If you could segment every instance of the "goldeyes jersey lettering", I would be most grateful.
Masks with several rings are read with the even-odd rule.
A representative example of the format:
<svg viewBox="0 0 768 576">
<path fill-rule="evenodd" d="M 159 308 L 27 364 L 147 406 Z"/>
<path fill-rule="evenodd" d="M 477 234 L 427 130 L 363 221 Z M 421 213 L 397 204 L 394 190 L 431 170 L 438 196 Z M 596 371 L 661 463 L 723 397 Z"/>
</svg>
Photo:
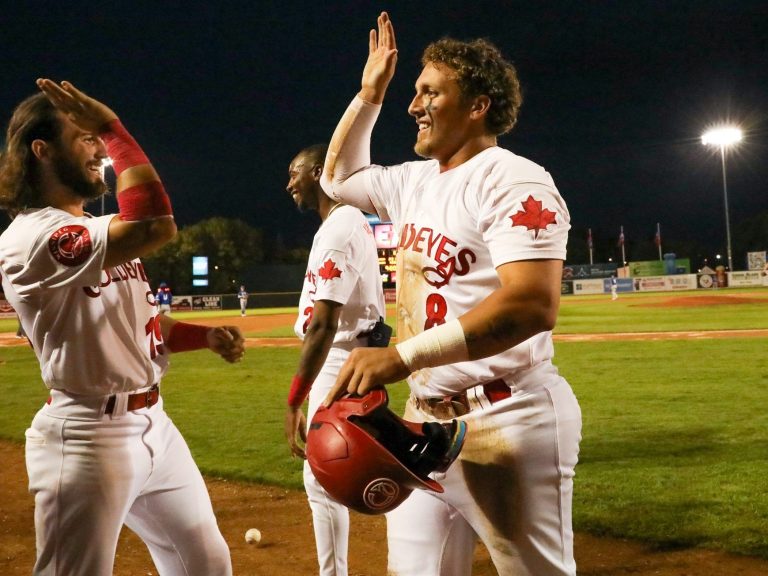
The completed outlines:
<svg viewBox="0 0 768 576">
<path fill-rule="evenodd" d="M 470 248 L 458 249 L 458 243 L 440 232 L 436 233 L 432 228 L 424 227 L 417 229 L 415 224 L 410 223 L 404 225 L 398 246 L 399 250 L 409 250 L 419 253 L 423 253 L 434 262 L 435 266 L 426 266 L 422 268 L 425 281 L 434 288 L 439 288 L 449 283 L 454 273 L 461 277 L 469 272 L 471 264 L 477 261 L 477 257 Z"/>
<path fill-rule="evenodd" d="M 132 280 L 137 280 L 148 285 L 148 279 L 143 266 L 140 262 L 127 262 L 110 269 L 104 269 L 102 272 L 102 280 L 98 286 L 91 286 L 83 287 L 84 292 L 90 297 L 95 298 L 99 298 L 101 289 L 110 285 L 111 283 Z M 151 300 L 147 300 L 151 305 L 155 305 L 155 299 L 153 294 Z"/>
</svg>

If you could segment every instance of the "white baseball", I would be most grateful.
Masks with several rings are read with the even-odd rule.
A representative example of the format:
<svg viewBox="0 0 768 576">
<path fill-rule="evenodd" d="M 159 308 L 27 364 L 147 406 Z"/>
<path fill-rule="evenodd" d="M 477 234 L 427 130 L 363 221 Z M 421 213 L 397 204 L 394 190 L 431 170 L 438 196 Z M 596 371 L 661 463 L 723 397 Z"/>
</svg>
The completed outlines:
<svg viewBox="0 0 768 576">
<path fill-rule="evenodd" d="M 255 528 L 249 528 L 245 534 L 245 538 L 246 542 L 250 544 L 254 544 L 258 545 L 261 540 L 261 531 Z"/>
</svg>

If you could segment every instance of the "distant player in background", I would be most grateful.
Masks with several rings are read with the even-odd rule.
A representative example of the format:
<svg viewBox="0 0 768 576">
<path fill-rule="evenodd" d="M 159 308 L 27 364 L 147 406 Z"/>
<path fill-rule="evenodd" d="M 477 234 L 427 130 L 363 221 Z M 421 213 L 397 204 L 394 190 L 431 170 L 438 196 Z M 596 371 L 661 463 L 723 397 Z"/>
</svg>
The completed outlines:
<svg viewBox="0 0 768 576">
<path fill-rule="evenodd" d="M 158 307 L 160 313 L 170 315 L 172 310 L 173 295 L 170 288 L 165 282 L 161 282 L 159 286 L 155 297 Z"/>
<path fill-rule="evenodd" d="M 169 353 L 208 348 L 233 363 L 243 355 L 243 339 L 236 327 L 211 328 L 178 322 L 159 314 L 140 258 L 166 244 L 176 233 L 170 201 L 153 166 L 111 109 L 66 83 L 42 79 L 36 83 L 42 92 L 17 105 L 10 122 L 0 165 L 0 206 L 14 219 L 0 238 L 0 268 L 3 291 L 19 316 L 36 355 L 49 396 L 26 432 L 26 460 L 30 492 L 34 495 L 37 556 L 33 575 L 111 576 L 118 538 L 124 523 L 146 543 L 160 575 L 231 575 L 230 551 L 219 530 L 204 481 L 183 438 L 165 412 L 158 384 L 167 368 Z M 94 217 L 84 211 L 85 204 L 106 193 L 101 162 L 111 156 L 117 179 L 118 214 Z"/>
<path fill-rule="evenodd" d="M 16 338 L 17 338 L 21 339 L 26 337 L 23 326 L 22 325 L 21 320 L 17 315 L 17 320 L 18 324 L 16 334 L 15 333 Z"/>
<path fill-rule="evenodd" d="M 285 423 L 285 433 L 293 455 L 306 458 L 301 442 L 306 442 L 306 426 L 336 380 L 339 370 L 353 348 L 367 346 L 372 331 L 381 327 L 385 313 L 385 305 L 378 263 L 378 256 L 371 228 L 359 210 L 332 200 L 323 193 L 319 183 L 327 150 L 326 145 L 315 145 L 301 151 L 290 164 L 287 190 L 300 210 L 316 210 L 323 222 L 315 235 L 307 266 L 295 329 L 296 334 L 303 342 L 299 363 L 290 388 Z M 304 483 L 312 513 L 317 552 L 321 576 L 347 576 L 349 514 L 346 508 L 331 499 L 315 478 L 305 459 L 304 468 Z M 309 404 L 306 419 L 302 411 L 302 404 L 309 393 Z"/>
<path fill-rule="evenodd" d="M 477 536 L 486 544 L 498 574 L 506 576 L 575 576 L 571 514 L 573 481 L 581 430 L 581 412 L 570 387 L 552 364 L 553 348 L 551 333 L 557 318 L 570 215 L 549 174 L 540 166 L 497 146 L 497 137 L 513 128 L 522 99 L 516 72 L 493 45 L 484 40 L 464 42 L 446 38 L 429 45 L 422 55 L 422 68 L 408 111 L 417 126 L 415 152 L 428 160 L 383 167 L 372 164 L 370 157 L 371 134 L 398 58 L 392 23 L 384 12 L 369 35 L 369 55 L 363 71 L 361 88 L 341 119 L 329 145 L 322 184 L 331 197 L 393 222 L 398 232 L 397 293 L 398 346 L 392 348 L 353 350 L 325 404 L 347 392 L 364 395 L 368 390 L 408 378 L 411 393 L 404 416 L 407 421 L 446 421 L 458 417 L 467 423 L 466 441 L 458 458 L 438 481 L 446 490 L 441 494 L 416 489 L 404 503 L 387 515 L 388 573 L 404 576 L 464 576 L 470 574 Z"/>
<path fill-rule="evenodd" d="M 613 275 L 612 275 L 610 280 L 611 294 L 612 300 L 616 300 L 618 297 L 617 289 L 618 287 L 618 280 L 615 274 Z"/>
<path fill-rule="evenodd" d="M 242 317 L 246 316 L 246 312 L 248 303 L 248 298 L 249 294 L 246 290 L 244 285 L 241 285 L 237 295 L 239 300 L 241 313 Z"/>
</svg>

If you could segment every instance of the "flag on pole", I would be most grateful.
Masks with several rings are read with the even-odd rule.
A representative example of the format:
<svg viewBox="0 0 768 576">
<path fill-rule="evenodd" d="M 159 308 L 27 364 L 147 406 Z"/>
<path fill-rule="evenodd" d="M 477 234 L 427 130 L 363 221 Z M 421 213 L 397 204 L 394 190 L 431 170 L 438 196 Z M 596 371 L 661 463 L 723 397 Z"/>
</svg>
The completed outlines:
<svg viewBox="0 0 768 576">
<path fill-rule="evenodd" d="M 622 267 L 626 266 L 627 263 L 626 258 L 625 248 L 624 243 L 625 245 L 625 239 L 624 235 L 623 226 L 620 226 L 620 232 L 619 239 L 618 243 L 621 248 L 622 256 Z"/>
<path fill-rule="evenodd" d="M 661 238 L 660 231 L 660 225 L 661 224 L 657 223 L 657 227 L 654 242 L 658 250 L 659 259 L 661 262 L 662 258 Z"/>
<path fill-rule="evenodd" d="M 593 241 L 591 228 L 588 229 L 587 244 L 589 249 L 592 250 L 593 248 Z"/>
</svg>

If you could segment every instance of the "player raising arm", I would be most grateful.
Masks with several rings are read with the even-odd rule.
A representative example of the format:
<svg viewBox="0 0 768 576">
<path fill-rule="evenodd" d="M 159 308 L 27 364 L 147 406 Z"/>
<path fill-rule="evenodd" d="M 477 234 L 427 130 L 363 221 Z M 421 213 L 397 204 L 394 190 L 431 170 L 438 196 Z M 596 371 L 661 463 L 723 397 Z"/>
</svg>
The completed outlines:
<svg viewBox="0 0 768 576">
<path fill-rule="evenodd" d="M 140 257 L 167 243 L 176 233 L 169 197 L 149 160 L 110 108 L 66 83 L 42 79 L 37 82 L 41 92 L 19 103 L 10 121 L 0 167 L 0 206 L 14 219 L 0 238 L 0 269 L 3 291 L 18 313 L 35 352 L 49 396 L 26 432 L 26 460 L 30 491 L 34 495 L 37 557 L 33 573 L 102 576 L 112 574 L 118 536 L 124 523 L 145 540 L 160 574 L 231 575 L 230 552 L 219 530 L 203 479 L 180 433 L 164 411 L 159 386 L 171 352 L 208 348 L 230 363 L 241 359 L 244 341 L 237 328 L 198 326 L 160 317 Z M 107 155 L 112 158 L 117 176 L 118 215 L 91 217 L 84 206 L 106 192 L 102 164 Z"/>
<path fill-rule="evenodd" d="M 134 258 L 143 256 L 161 247 L 175 236 L 176 228 L 169 199 L 157 173 L 142 150 L 125 128 L 114 112 L 104 104 L 84 94 L 67 81 L 58 84 L 48 79 L 39 79 L 37 83 L 41 91 L 68 121 L 63 127 L 74 129 L 73 140 L 80 139 L 91 148 L 94 157 L 89 166 L 92 171 L 98 169 L 98 164 L 108 156 L 112 159 L 114 171 L 117 177 L 116 193 L 120 213 L 110 220 L 108 231 L 108 244 L 104 263 L 105 267 L 121 264 Z M 45 159 L 50 144 L 41 138 L 32 141 L 32 151 L 38 158 Z M 84 205 L 76 196 L 64 205 L 78 215 L 83 215 Z M 101 187 L 104 182 L 95 184 Z"/>
<path fill-rule="evenodd" d="M 393 24 L 384 12 L 369 37 L 369 51 L 360 90 L 341 119 L 330 142 L 322 184 L 330 196 L 394 222 L 399 238 L 397 261 L 397 346 L 389 349 L 353 349 L 326 401 L 326 406 L 345 392 L 363 394 L 373 388 L 407 378 L 411 391 L 404 418 L 411 421 L 446 421 L 458 417 L 467 422 L 467 437 L 462 452 L 441 481 L 443 495 L 418 490 L 388 516 L 389 570 L 401 576 L 469 575 L 476 536 L 486 543 L 498 573 L 535 576 L 575 574 L 572 545 L 571 494 L 581 428 L 580 408 L 570 388 L 552 364 L 553 348 L 551 334 L 558 313 L 562 265 L 569 226 L 569 212 L 550 175 L 541 166 L 497 146 L 497 137 L 513 128 L 522 100 L 516 70 L 488 40 L 462 42 L 448 38 L 430 44 L 422 55 L 422 68 L 408 112 L 417 122 L 415 152 L 426 160 L 385 167 L 371 164 L 369 148 L 372 131 L 398 58 Z"/>
<path fill-rule="evenodd" d="M 363 394 L 375 386 L 400 381 L 415 369 L 486 357 L 504 351 L 543 331 L 551 330 L 555 324 L 559 303 L 562 260 L 537 260 L 506 262 L 495 269 L 501 285 L 482 302 L 455 321 L 419 340 L 387 350 L 358 350 L 343 370 L 333 396 L 343 393 L 342 382 L 347 391 Z M 388 207 L 375 206 L 369 197 L 370 175 L 364 170 L 370 163 L 370 135 L 383 99 L 395 69 L 397 54 L 394 30 L 387 14 L 380 15 L 378 33 L 371 29 L 369 41 L 369 57 L 364 69 L 361 89 L 341 120 L 331 140 L 323 184 L 331 196 L 372 213 Z M 453 74 L 445 74 L 445 66 L 428 65 L 416 84 L 416 94 L 409 108 L 419 127 L 416 152 L 438 160 L 440 173 L 460 165 L 483 150 L 496 146 L 496 135 L 487 131 L 485 120 L 490 104 L 489 95 L 479 94 L 464 106 L 467 116 L 457 125 L 451 124 L 444 111 L 454 99 L 463 97 Z M 378 213 L 383 220 L 393 215 Z"/>
</svg>

